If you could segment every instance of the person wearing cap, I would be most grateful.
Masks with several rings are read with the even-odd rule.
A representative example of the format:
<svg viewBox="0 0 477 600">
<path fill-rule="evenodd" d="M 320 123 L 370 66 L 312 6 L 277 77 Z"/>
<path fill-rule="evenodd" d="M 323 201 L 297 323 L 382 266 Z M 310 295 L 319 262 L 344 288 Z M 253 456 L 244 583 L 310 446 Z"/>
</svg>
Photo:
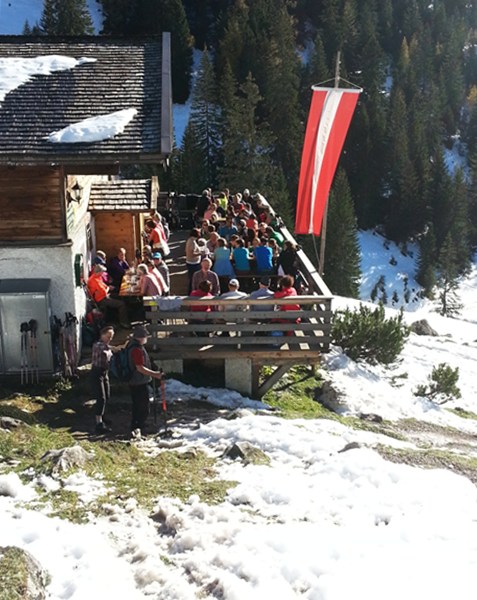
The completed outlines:
<svg viewBox="0 0 477 600">
<path fill-rule="evenodd" d="M 247 297 L 246 293 L 239 291 L 240 286 L 239 282 L 236 278 L 232 278 L 228 283 L 228 291 L 220 295 L 219 299 L 223 300 L 234 299 L 242 299 Z M 226 311 L 242 310 L 246 307 L 231 304 L 229 305 L 220 307 L 221 310 Z"/>
<path fill-rule="evenodd" d="M 101 311 L 106 312 L 108 308 L 117 309 L 119 318 L 120 325 L 124 328 L 129 328 L 127 309 L 125 303 L 118 299 L 110 297 L 110 288 L 104 281 L 102 277 L 106 271 L 106 267 L 98 264 L 95 267 L 90 277 L 88 278 L 87 287 L 92 299 L 98 306 Z"/>
<path fill-rule="evenodd" d="M 215 272 L 211 270 L 212 265 L 212 261 L 208 258 L 204 258 L 201 262 L 201 266 L 200 270 L 195 272 L 192 278 L 192 291 L 198 290 L 201 282 L 204 281 L 209 281 L 211 285 L 211 292 L 214 296 L 219 294 L 220 292 L 219 278 Z"/>
<path fill-rule="evenodd" d="M 232 278 L 228 283 L 228 292 L 221 294 L 218 298 L 221 300 L 242 299 L 247 298 L 247 294 L 239 291 L 239 282 L 236 278 Z M 233 311 L 239 311 L 246 310 L 247 306 L 231 304 L 227 303 L 227 305 L 219 305 L 218 310 L 222 312 Z M 230 336 L 230 332 L 224 332 L 217 334 L 220 336 Z M 227 319 L 219 319 L 215 322 L 220 323 L 227 323 Z"/>
<path fill-rule="evenodd" d="M 131 433 L 140 430 L 141 434 L 145 435 L 145 426 L 149 413 L 149 384 L 152 380 L 152 378 L 161 379 L 163 375 L 161 371 L 156 371 L 152 369 L 149 355 L 145 347 L 147 340 L 150 335 L 149 331 L 142 325 L 136 325 L 132 331 L 133 338 L 129 345 L 129 358 L 133 373 L 131 378 L 128 383 L 132 402 Z"/>
<path fill-rule="evenodd" d="M 166 285 L 168 291 L 170 291 L 170 274 L 169 269 L 167 265 L 163 259 L 161 252 L 154 252 L 152 255 L 152 261 L 156 270 L 160 273 Z"/>
<path fill-rule="evenodd" d="M 106 253 L 98 249 L 92 263 L 91 269 L 89 275 L 92 275 L 96 266 L 101 265 L 107 269 L 106 257 Z M 107 270 L 102 272 L 102 278 L 105 284 L 109 285 L 112 282 L 109 274 Z"/>
</svg>

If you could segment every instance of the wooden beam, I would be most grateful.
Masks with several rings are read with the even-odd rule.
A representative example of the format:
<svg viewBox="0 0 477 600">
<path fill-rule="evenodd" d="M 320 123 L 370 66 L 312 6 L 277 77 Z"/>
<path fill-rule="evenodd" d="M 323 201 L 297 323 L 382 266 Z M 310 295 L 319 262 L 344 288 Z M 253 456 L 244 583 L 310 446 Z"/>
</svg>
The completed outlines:
<svg viewBox="0 0 477 600">
<path fill-rule="evenodd" d="M 89 165 L 87 164 L 69 165 L 64 167 L 65 175 L 119 175 L 120 171 L 120 167 L 119 164 L 100 164 L 97 163 Z"/>
<path fill-rule="evenodd" d="M 290 368 L 294 366 L 295 362 L 291 361 L 280 366 L 269 376 L 265 380 L 257 389 L 257 397 L 260 398 L 280 380 L 290 369 Z"/>
<path fill-rule="evenodd" d="M 278 365 L 292 361 L 297 365 L 306 365 L 319 362 L 322 353 L 316 350 L 291 350 L 286 347 L 282 350 L 276 349 L 243 349 L 238 350 L 235 348 L 228 349 L 224 347 L 218 348 L 203 348 L 197 349 L 189 348 L 185 348 L 179 344 L 175 347 L 170 347 L 161 349 L 153 348 L 155 342 L 151 342 L 151 346 L 148 350 L 152 356 L 158 359 L 188 359 L 205 360 L 214 359 L 221 360 L 227 358 L 235 358 L 240 357 L 252 359 L 257 365 Z"/>
</svg>

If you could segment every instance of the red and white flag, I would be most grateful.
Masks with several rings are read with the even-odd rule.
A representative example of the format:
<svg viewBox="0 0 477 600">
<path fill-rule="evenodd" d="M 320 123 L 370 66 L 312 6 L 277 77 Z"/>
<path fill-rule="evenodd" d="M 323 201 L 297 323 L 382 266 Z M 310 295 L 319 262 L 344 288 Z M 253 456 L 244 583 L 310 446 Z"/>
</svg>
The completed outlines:
<svg viewBox="0 0 477 600">
<path fill-rule="evenodd" d="M 302 157 L 298 192 L 295 233 L 320 235 L 323 217 L 329 192 L 342 148 L 357 102 L 361 89 L 349 89 L 313 87 L 313 94 L 305 136 Z"/>
</svg>

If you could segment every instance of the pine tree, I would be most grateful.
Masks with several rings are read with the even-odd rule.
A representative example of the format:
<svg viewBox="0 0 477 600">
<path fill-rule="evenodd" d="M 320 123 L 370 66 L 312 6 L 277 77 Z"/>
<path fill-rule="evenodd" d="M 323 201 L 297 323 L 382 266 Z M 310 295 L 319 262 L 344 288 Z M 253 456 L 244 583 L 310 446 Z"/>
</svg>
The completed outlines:
<svg viewBox="0 0 477 600">
<path fill-rule="evenodd" d="M 383 222 L 384 217 L 382 195 L 382 184 L 384 177 L 383 158 L 385 146 L 387 99 L 383 92 L 385 81 L 385 58 L 377 37 L 377 16 L 370 3 L 365 3 L 360 18 L 360 35 L 359 52 L 357 57 L 362 72 L 358 81 L 363 89 L 345 144 L 345 152 L 341 161 L 345 166 L 353 192 L 359 227 L 368 228 Z"/>
<path fill-rule="evenodd" d="M 389 189 L 387 198 L 386 229 L 388 236 L 395 241 L 402 241 L 407 239 L 418 231 L 418 225 L 414 208 L 417 183 L 415 168 L 410 157 L 408 131 L 408 115 L 404 95 L 401 88 L 393 89 L 388 127 L 388 183 Z"/>
<path fill-rule="evenodd" d="M 469 222 L 469 239 L 470 247 L 475 250 L 477 246 L 477 156 L 475 153 L 471 155 L 469 160 L 471 168 L 471 179 L 468 191 L 468 200 Z"/>
<path fill-rule="evenodd" d="M 43 34 L 50 35 L 58 35 L 58 0 L 44 0 L 43 5 L 43 9 L 42 14 L 40 20 L 40 29 Z"/>
<path fill-rule="evenodd" d="M 468 202 L 467 191 L 464 176 L 462 170 L 458 170 L 455 175 L 452 182 L 453 201 L 452 202 L 452 219 L 450 231 L 454 244 L 456 268 L 459 275 L 465 274 L 468 270 L 470 266 L 471 252 L 471 245 L 469 241 L 470 231 L 470 222 L 468 208 Z"/>
<path fill-rule="evenodd" d="M 218 93 L 214 70 L 209 58 L 209 52 L 205 50 L 202 56 L 198 75 L 193 92 L 190 117 L 190 121 L 194 127 L 196 139 L 204 154 L 205 159 L 204 168 L 204 175 L 209 185 L 215 186 L 217 182 L 217 171 L 219 167 L 219 150 L 221 142 L 221 122 L 220 107 L 218 103 Z"/>
<path fill-rule="evenodd" d="M 453 196 L 452 187 L 452 181 L 445 164 L 442 149 L 438 148 L 432 158 L 430 183 L 429 190 L 429 196 L 433 228 L 435 237 L 437 253 L 439 254 L 451 228 L 452 222 L 452 201 Z"/>
<path fill-rule="evenodd" d="M 343 41 L 343 28 L 341 8 L 342 3 L 341 0 L 323 0 L 321 10 L 322 33 L 328 64 L 332 64 L 335 60 L 338 50 L 341 49 Z"/>
<path fill-rule="evenodd" d="M 431 298 L 433 297 L 433 289 L 436 284 L 436 279 L 437 257 L 435 236 L 432 223 L 421 236 L 419 241 L 420 251 L 418 261 L 418 268 L 416 276 L 417 281 L 423 288 L 424 296 Z"/>
<path fill-rule="evenodd" d="M 309 63 L 305 67 L 303 71 L 300 96 L 300 100 L 303 112 L 307 112 L 310 106 L 312 95 L 312 85 L 317 84 L 322 84 L 330 79 L 330 73 L 326 63 L 326 57 L 323 42 L 319 32 L 315 37 L 312 52 L 309 59 Z"/>
<path fill-rule="evenodd" d="M 439 265 L 440 269 L 439 278 L 439 311 L 442 316 L 452 316 L 458 314 L 462 307 L 457 291 L 458 285 L 458 279 L 457 256 L 454 241 L 449 233 L 443 244 L 439 257 Z"/>
<path fill-rule="evenodd" d="M 43 10 L 40 21 L 40 32 L 47 35 L 79 36 L 82 35 L 92 35 L 94 31 L 93 23 L 87 5 L 86 0 L 44 0 Z"/>
<path fill-rule="evenodd" d="M 360 253 L 357 232 L 357 227 L 350 190 L 346 174 L 343 169 L 339 169 L 329 199 L 328 219 L 324 275 L 325 281 L 333 293 L 343 296 L 355 298 L 359 298 L 359 280 L 361 275 L 360 266 Z"/>
<path fill-rule="evenodd" d="M 286 177 L 290 194 L 295 196 L 298 174 L 301 148 L 303 136 L 303 127 L 300 117 L 298 97 L 299 83 L 299 63 L 295 51 L 294 34 L 290 17 L 284 5 L 276 6 L 276 12 L 270 27 L 270 37 L 264 63 L 266 72 L 263 82 L 264 107 L 266 111 L 266 119 L 274 136 L 276 157 L 279 164 L 286 166 Z"/>
<path fill-rule="evenodd" d="M 190 88 L 190 80 L 193 60 L 192 55 L 193 39 L 191 35 L 184 8 L 181 0 L 163 0 L 160 3 L 160 13 L 159 17 L 160 31 L 171 31 L 172 78 L 173 94 L 174 102 L 181 103 L 185 102 L 189 96 Z M 148 14 L 148 20 L 151 16 Z"/>
<path fill-rule="evenodd" d="M 117 36 L 126 35 L 129 30 L 133 35 L 134 15 L 137 8 L 137 0 L 100 0 L 101 2 L 103 13 L 103 29 L 102 33 L 115 35 Z"/>
<path fill-rule="evenodd" d="M 189 121 L 185 131 L 180 151 L 174 165 L 174 169 L 175 187 L 184 193 L 195 193 L 210 185 L 210 181 L 207 176 L 206 167 L 206 158 L 204 150 L 201 146 L 193 122 Z"/>
<path fill-rule="evenodd" d="M 249 23 L 249 9 L 245 1 L 237 1 L 232 6 L 227 13 L 224 19 L 223 30 L 223 34 L 218 42 L 217 62 L 217 69 L 219 77 L 221 77 L 225 64 L 228 62 L 234 77 L 239 83 L 243 82 L 251 71 L 252 65 L 250 46 L 250 42 L 253 36 Z"/>
<path fill-rule="evenodd" d="M 223 165 L 220 170 L 220 186 L 232 189 L 242 189 L 247 186 L 250 190 L 261 191 L 267 196 L 267 176 L 271 167 L 272 138 L 266 127 L 258 124 L 258 107 L 261 100 L 258 88 L 250 73 L 248 77 L 240 87 L 232 102 L 227 108 L 223 131 Z"/>
<path fill-rule="evenodd" d="M 23 27 L 22 34 L 23 36 L 31 35 L 32 31 L 28 20 L 26 20 Z"/>
<path fill-rule="evenodd" d="M 192 64 L 192 53 L 193 39 L 190 32 L 182 0 L 102 0 L 104 16 L 104 33 L 127 36 L 132 35 L 155 35 L 168 30 L 171 34 L 172 73 L 173 101 L 179 103 L 185 102 L 189 95 L 189 89 Z"/>
</svg>

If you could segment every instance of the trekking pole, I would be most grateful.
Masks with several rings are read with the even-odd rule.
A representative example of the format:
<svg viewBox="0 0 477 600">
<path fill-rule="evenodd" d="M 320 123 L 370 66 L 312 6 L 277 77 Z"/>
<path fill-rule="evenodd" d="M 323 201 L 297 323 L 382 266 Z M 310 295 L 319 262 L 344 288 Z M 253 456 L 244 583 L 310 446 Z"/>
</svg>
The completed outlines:
<svg viewBox="0 0 477 600">
<path fill-rule="evenodd" d="M 166 400 L 165 381 L 165 376 L 161 368 L 162 377 L 161 375 L 161 385 L 160 383 L 161 391 L 162 408 L 164 420 L 164 437 L 170 437 L 171 433 L 168 429 L 167 414 L 167 404 Z"/>
<path fill-rule="evenodd" d="M 154 424 L 157 428 L 157 391 L 156 380 L 153 376 L 152 380 L 153 392 L 153 412 Z"/>
<path fill-rule="evenodd" d="M 22 322 L 20 326 L 21 340 L 21 384 L 27 383 L 27 339 L 28 323 Z"/>
<path fill-rule="evenodd" d="M 53 349 L 55 365 L 56 370 L 60 370 L 61 366 L 60 339 L 60 330 L 61 322 L 59 318 L 54 315 L 51 320 L 52 337 Z"/>
<path fill-rule="evenodd" d="M 38 324 L 35 319 L 31 319 L 28 324 L 29 325 L 30 335 L 31 358 L 32 366 L 32 384 L 35 377 L 36 383 L 39 383 L 39 372 L 38 351 L 37 334 Z"/>
<path fill-rule="evenodd" d="M 65 322 L 66 338 L 65 342 L 67 354 L 71 372 L 71 377 L 76 378 L 77 376 L 77 360 L 76 337 L 76 325 L 78 322 L 77 318 L 68 311 L 65 315 Z"/>
</svg>

